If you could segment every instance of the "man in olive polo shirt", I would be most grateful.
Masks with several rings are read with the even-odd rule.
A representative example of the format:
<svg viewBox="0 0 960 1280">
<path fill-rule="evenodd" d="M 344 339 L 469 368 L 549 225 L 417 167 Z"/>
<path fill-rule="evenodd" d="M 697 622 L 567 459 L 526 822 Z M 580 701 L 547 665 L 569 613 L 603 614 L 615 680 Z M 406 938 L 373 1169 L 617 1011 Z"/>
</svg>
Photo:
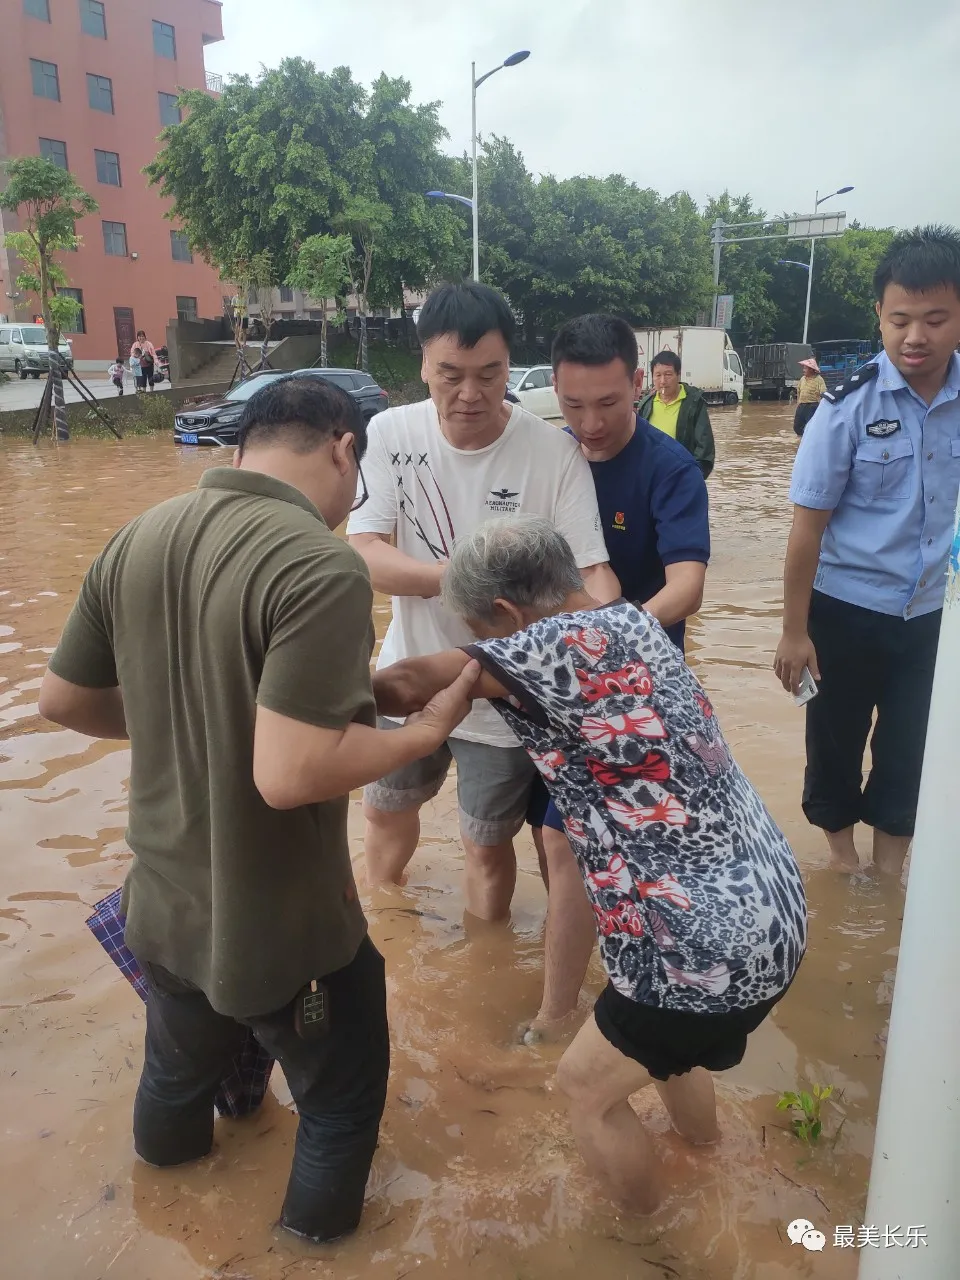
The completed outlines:
<svg viewBox="0 0 960 1280">
<path fill-rule="evenodd" d="M 133 1113 L 137 1154 L 155 1166 L 203 1157 L 213 1145 L 213 1095 L 249 1027 L 282 1068 L 301 1117 L 281 1223 L 314 1241 L 332 1239 L 357 1227 L 382 1113 L 389 1065 L 383 960 L 369 939 L 356 892 L 347 843 L 347 792 L 435 750 L 469 709 L 464 693 L 477 674 L 441 694 L 422 719 L 389 732 L 377 731 L 370 679 L 372 592 L 364 560 L 333 532 L 354 505 L 366 432 L 353 398 L 319 378 L 277 378 L 245 405 L 234 467 L 208 470 L 196 491 L 150 509 L 118 532 L 89 569 L 41 687 L 40 710 L 48 719 L 88 735 L 132 742 L 128 839 L 134 857 L 123 891 L 127 940 L 148 982 L 145 1062 Z"/>
</svg>

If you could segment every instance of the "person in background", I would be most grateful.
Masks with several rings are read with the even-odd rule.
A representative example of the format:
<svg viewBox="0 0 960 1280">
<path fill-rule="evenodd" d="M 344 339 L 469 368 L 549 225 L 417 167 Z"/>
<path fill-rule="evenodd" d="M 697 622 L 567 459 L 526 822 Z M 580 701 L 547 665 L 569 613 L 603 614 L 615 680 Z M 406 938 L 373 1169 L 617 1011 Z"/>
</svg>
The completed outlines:
<svg viewBox="0 0 960 1280">
<path fill-rule="evenodd" d="M 715 442 L 705 399 L 700 389 L 680 381 L 681 363 L 680 356 L 668 349 L 655 355 L 651 363 L 651 376 L 653 389 L 641 398 L 638 409 L 640 415 L 665 434 L 675 439 L 693 455 L 706 480 L 715 466 Z"/>
<path fill-rule="evenodd" d="M 552 349 L 553 376 L 561 411 L 591 470 L 607 552 L 625 598 L 654 615 L 682 654 L 686 621 L 701 605 L 710 547 L 708 495 L 704 478 L 689 451 L 636 414 L 634 403 L 639 377 L 637 339 L 625 320 L 597 313 L 572 319 L 558 331 Z M 576 863 L 557 808 L 551 804 L 542 780 L 536 782 L 527 818 L 541 839 L 550 888 L 545 939 L 545 980 L 541 1007 L 526 1039 L 562 1034 L 576 1013 L 578 997 L 595 940 L 595 922 L 585 900 Z"/>
<path fill-rule="evenodd" d="M 442 587 L 443 598 L 480 640 L 467 647 L 381 669 L 373 680 L 378 707 L 395 715 L 414 712 L 477 659 L 483 669 L 469 696 L 489 699 L 526 748 L 562 817 L 597 928 L 608 981 L 589 1018 L 560 1060 L 557 1072 L 581 1155 L 619 1201 L 640 1212 L 652 1212 L 662 1194 L 655 1144 L 628 1099 L 639 1090 L 654 1084 L 678 1133 L 693 1144 L 711 1143 L 719 1137 L 712 1073 L 740 1063 L 750 1035 L 787 991 L 805 952 L 807 919 L 802 877 L 790 848 L 757 794 L 732 757 L 707 696 L 652 613 L 622 599 L 603 607 L 588 594 L 567 542 L 546 519 L 516 516 L 492 520 L 457 541 Z"/>
<path fill-rule="evenodd" d="M 139 330 L 136 336 L 136 344 L 141 366 L 140 381 L 138 385 L 139 389 L 145 391 L 148 385 L 152 391 L 154 384 L 154 371 L 157 357 L 155 348 L 147 338 L 145 331 Z"/>
<path fill-rule="evenodd" d="M 439 287 L 423 303 L 417 329 L 423 350 L 423 376 L 431 398 L 386 410 L 372 419 L 365 473 L 370 499 L 348 522 L 347 537 L 367 562 L 374 589 L 392 596 L 392 619 L 378 659 L 378 667 L 466 642 L 470 637 L 462 621 L 441 605 L 440 584 L 455 542 L 493 515 L 520 511 L 546 515 L 566 534 L 593 593 L 600 599 L 617 598 L 621 590 L 609 567 L 590 472 L 573 439 L 505 398 L 515 320 L 504 297 L 485 285 L 469 282 Z M 369 884 L 400 883 L 419 842 L 421 806 L 438 793 L 455 759 L 461 837 L 465 853 L 465 898 L 468 915 L 489 921 L 507 918 L 516 882 L 515 836 L 524 824 L 535 770 L 526 754 L 494 711 L 481 703 L 434 754 L 402 770 L 386 772 L 364 795 L 366 865 Z"/>
<path fill-rule="evenodd" d="M 277 378 L 244 405 L 234 466 L 207 469 L 196 490 L 151 508 L 115 534 L 90 568 L 42 682 L 38 707 L 44 717 L 88 736 L 131 741 L 128 842 L 134 857 L 124 885 L 125 940 L 147 982 L 145 1056 L 133 1114 L 135 1150 L 152 1166 L 169 1166 L 206 1157 L 214 1141 L 214 1101 L 224 1074 L 251 1028 L 265 1051 L 279 1061 L 298 1109 L 299 1127 L 280 1224 L 299 1236 L 322 1242 L 352 1231 L 359 1222 L 386 1094 L 389 1060 L 383 959 L 370 940 L 354 882 L 347 835 L 348 792 L 435 750 L 467 711 L 465 689 L 479 669 L 435 700 L 422 716 L 387 734 L 376 729 L 369 664 L 374 642 L 371 588 L 364 561 L 333 532 L 355 504 L 366 432 L 355 400 L 320 379 Z"/>
<path fill-rule="evenodd" d="M 805 667 L 818 683 L 819 694 L 806 704 L 806 765 L 802 804 L 808 822 L 824 830 L 835 869 L 854 872 L 860 864 L 853 834 L 858 821 L 873 827 L 873 864 L 879 871 L 899 875 L 914 831 L 929 708 L 960 477 L 960 359 L 955 352 L 960 336 L 960 231 L 932 225 L 897 235 L 876 268 L 874 280 L 883 351 L 824 399 L 801 439 L 789 494 L 795 509 L 784 569 L 783 631 L 773 666 L 785 689 L 796 694 Z M 863 755 L 874 718 L 869 779 L 863 786 Z"/>
<path fill-rule="evenodd" d="M 118 396 L 123 396 L 124 392 L 124 375 L 125 371 L 123 362 L 121 357 L 118 353 L 117 359 L 107 368 L 108 375 L 118 391 Z"/>
<path fill-rule="evenodd" d="M 131 347 L 128 364 L 130 373 L 134 381 L 137 392 L 145 390 L 145 382 L 142 377 L 142 370 L 140 352 L 140 347 L 135 344 Z"/>
<path fill-rule="evenodd" d="M 805 429 L 820 403 L 827 390 L 826 384 L 820 373 L 816 359 L 809 358 L 799 362 L 803 372 L 797 390 L 797 406 L 795 411 L 793 427 L 797 436 L 802 437 Z"/>
</svg>

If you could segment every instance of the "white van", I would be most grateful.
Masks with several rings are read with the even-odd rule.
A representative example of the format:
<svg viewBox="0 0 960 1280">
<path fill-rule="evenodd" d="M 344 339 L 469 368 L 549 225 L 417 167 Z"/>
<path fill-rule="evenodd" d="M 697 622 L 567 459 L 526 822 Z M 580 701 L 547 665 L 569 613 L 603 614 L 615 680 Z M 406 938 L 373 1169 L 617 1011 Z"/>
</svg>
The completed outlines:
<svg viewBox="0 0 960 1280">
<path fill-rule="evenodd" d="M 31 323 L 27 324 L 0 324 L 0 370 L 14 372 L 24 381 L 29 374 L 37 379 L 48 370 L 49 354 L 46 332 L 43 325 Z M 73 369 L 73 355 L 70 341 L 61 337 L 58 350 L 68 369 Z"/>
</svg>

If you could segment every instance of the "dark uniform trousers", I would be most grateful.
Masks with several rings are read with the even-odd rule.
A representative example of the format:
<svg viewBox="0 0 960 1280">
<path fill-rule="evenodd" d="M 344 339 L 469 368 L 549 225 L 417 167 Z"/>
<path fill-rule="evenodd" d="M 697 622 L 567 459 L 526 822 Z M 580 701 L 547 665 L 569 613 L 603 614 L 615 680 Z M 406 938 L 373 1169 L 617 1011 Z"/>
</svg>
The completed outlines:
<svg viewBox="0 0 960 1280">
<path fill-rule="evenodd" d="M 862 822 L 893 836 L 913 836 L 941 617 L 941 610 L 912 619 L 877 612 L 813 591 L 807 628 L 816 651 L 820 672 L 819 694 L 806 705 L 806 765 L 802 810 L 812 824 L 832 833 Z M 876 722 L 870 742 L 873 768 L 863 787 L 863 759 L 875 712 Z"/>
</svg>

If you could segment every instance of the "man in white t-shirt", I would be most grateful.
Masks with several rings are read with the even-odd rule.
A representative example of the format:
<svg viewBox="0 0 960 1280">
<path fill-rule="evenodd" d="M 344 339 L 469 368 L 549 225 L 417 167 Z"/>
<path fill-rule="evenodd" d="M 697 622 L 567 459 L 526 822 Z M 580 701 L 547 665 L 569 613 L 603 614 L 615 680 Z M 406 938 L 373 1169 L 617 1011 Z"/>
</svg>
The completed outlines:
<svg viewBox="0 0 960 1280">
<path fill-rule="evenodd" d="M 363 470 L 369 498 L 350 518 L 347 537 L 368 563 L 374 588 L 393 597 L 393 618 L 379 656 L 378 667 L 473 642 L 469 630 L 439 603 L 440 580 L 456 540 L 490 518 L 521 512 L 549 517 L 569 541 L 591 596 L 605 602 L 619 597 L 619 585 L 609 566 L 591 473 L 573 438 L 519 407 L 504 402 L 515 321 L 503 296 L 485 285 L 466 283 L 439 287 L 423 304 L 417 327 L 423 351 L 422 376 L 430 391 L 430 400 L 383 411 L 371 421 Z M 364 790 L 366 872 L 371 883 L 399 883 L 419 841 L 419 808 L 440 790 L 452 759 L 456 761 L 461 835 L 466 857 L 466 909 L 486 921 L 507 916 L 517 875 L 513 838 L 523 825 L 534 771 L 527 755 L 490 705 L 483 702 L 463 721 L 446 745 L 429 757 L 388 776 Z"/>
</svg>

